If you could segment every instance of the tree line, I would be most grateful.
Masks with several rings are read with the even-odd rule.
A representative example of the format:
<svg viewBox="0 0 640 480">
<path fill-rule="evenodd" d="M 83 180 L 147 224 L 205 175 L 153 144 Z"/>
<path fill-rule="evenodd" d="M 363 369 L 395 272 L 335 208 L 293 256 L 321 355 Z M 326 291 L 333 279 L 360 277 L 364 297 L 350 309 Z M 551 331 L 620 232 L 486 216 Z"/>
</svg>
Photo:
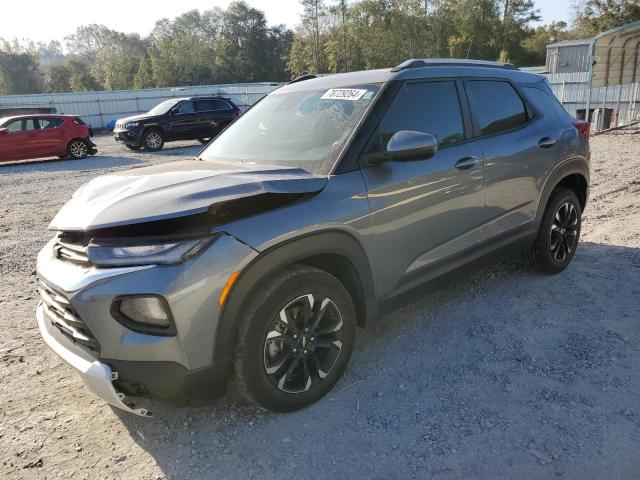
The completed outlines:
<svg viewBox="0 0 640 480">
<path fill-rule="evenodd" d="M 226 10 L 217 7 L 203 12 L 192 10 L 172 19 L 158 20 L 149 36 L 114 31 L 102 25 L 82 26 L 61 42 L 40 43 L 0 39 L 0 94 L 72 92 L 260 81 L 283 81 L 307 73 L 331 73 L 393 66 L 409 58 L 450 57 L 510 61 L 520 66 L 544 65 L 547 43 L 575 38 L 588 38 L 606 29 L 640 19 L 640 3 L 636 0 L 577 0 L 573 23 L 556 22 L 534 27 L 541 19 L 533 0 L 301 0 L 303 15 L 294 31 L 282 25 L 269 26 L 263 12 L 241 1 L 232 2 Z"/>
</svg>

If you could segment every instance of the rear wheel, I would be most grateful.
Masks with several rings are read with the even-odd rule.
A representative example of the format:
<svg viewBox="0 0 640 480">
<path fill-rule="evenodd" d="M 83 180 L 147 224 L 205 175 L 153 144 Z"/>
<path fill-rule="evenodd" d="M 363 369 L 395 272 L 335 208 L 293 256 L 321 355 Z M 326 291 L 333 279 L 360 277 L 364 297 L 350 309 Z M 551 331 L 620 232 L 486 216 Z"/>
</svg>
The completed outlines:
<svg viewBox="0 0 640 480">
<path fill-rule="evenodd" d="M 565 269 L 574 257 L 578 245 L 581 228 L 581 205 L 574 191 L 564 188 L 557 188 L 552 194 L 547 205 L 534 245 L 525 255 L 526 262 L 535 270 L 550 274 L 558 273 Z"/>
<path fill-rule="evenodd" d="M 89 153 L 89 147 L 86 141 L 81 139 L 74 139 L 68 144 L 67 151 L 67 158 L 72 159 L 82 159 L 87 157 Z"/>
<path fill-rule="evenodd" d="M 293 411 L 304 407 L 318 400 L 332 389 L 343 373 L 351 354 L 355 337 L 356 318 L 353 302 L 345 287 L 333 276 L 321 270 L 299 265 L 294 265 L 276 274 L 255 291 L 242 313 L 243 322 L 239 331 L 234 365 L 237 383 L 241 394 L 251 402 L 274 411 Z"/>
<path fill-rule="evenodd" d="M 151 129 L 145 132 L 142 139 L 142 144 L 146 150 L 153 151 L 157 151 L 162 149 L 164 144 L 164 139 L 162 133 L 158 130 Z"/>
</svg>

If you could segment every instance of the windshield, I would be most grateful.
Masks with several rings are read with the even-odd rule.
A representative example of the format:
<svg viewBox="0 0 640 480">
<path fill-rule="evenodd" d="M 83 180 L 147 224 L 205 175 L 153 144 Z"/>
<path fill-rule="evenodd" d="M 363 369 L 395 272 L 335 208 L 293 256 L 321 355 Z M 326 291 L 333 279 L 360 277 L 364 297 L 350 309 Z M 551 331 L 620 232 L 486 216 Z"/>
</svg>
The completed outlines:
<svg viewBox="0 0 640 480">
<path fill-rule="evenodd" d="M 201 154 L 202 160 L 230 163 L 241 163 L 295 167 L 319 174 L 328 174 L 362 117 L 380 89 L 376 83 L 339 88 L 289 92 L 275 92 L 267 96 L 238 119 L 212 142 Z"/>
<path fill-rule="evenodd" d="M 177 104 L 180 100 L 171 99 L 173 100 L 167 100 L 157 105 L 148 112 L 149 115 L 162 115 L 168 113 L 171 108 Z"/>
</svg>

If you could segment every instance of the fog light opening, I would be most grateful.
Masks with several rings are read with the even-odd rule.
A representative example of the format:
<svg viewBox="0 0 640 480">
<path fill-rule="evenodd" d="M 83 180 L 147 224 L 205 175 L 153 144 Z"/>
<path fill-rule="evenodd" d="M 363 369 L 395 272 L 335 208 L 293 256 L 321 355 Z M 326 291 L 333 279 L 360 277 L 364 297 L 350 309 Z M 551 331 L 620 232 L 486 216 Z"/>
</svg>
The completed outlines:
<svg viewBox="0 0 640 480">
<path fill-rule="evenodd" d="M 137 332 L 142 333 L 169 336 L 175 335 L 175 327 L 169 305 L 164 297 L 157 295 L 138 295 L 134 296 L 120 297 L 113 302 L 111 310 L 115 319 L 128 328 Z"/>
</svg>

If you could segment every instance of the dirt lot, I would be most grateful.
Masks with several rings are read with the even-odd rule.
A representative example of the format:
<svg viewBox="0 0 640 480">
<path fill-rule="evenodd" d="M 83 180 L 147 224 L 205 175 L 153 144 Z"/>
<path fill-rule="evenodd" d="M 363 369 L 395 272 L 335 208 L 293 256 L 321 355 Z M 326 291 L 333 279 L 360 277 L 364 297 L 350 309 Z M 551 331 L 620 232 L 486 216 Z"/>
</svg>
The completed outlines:
<svg viewBox="0 0 640 480">
<path fill-rule="evenodd" d="M 182 479 L 227 478 L 426 478 L 523 479 L 527 478 L 620 479 L 640 476 L 640 135 L 610 135 L 593 138 L 592 191 L 577 257 L 567 270 L 554 278 L 529 273 L 517 260 L 489 268 L 443 290 L 426 296 L 418 293 L 382 319 L 377 327 L 360 333 L 351 364 L 335 391 L 309 409 L 288 415 L 268 413 L 222 401 L 208 408 L 188 409 L 154 404 L 154 419 L 144 419 L 114 410 L 88 392 L 77 377 L 40 340 L 33 315 L 36 304 L 34 263 L 37 251 L 51 235 L 45 228 L 57 210 L 79 185 L 99 174 L 192 156 L 200 147 L 184 145 L 155 154 L 130 153 L 107 137 L 99 139 L 100 156 L 77 162 L 64 161 L 0 167 L 0 326 L 4 332 L 0 340 L 0 478 Z"/>
</svg>

